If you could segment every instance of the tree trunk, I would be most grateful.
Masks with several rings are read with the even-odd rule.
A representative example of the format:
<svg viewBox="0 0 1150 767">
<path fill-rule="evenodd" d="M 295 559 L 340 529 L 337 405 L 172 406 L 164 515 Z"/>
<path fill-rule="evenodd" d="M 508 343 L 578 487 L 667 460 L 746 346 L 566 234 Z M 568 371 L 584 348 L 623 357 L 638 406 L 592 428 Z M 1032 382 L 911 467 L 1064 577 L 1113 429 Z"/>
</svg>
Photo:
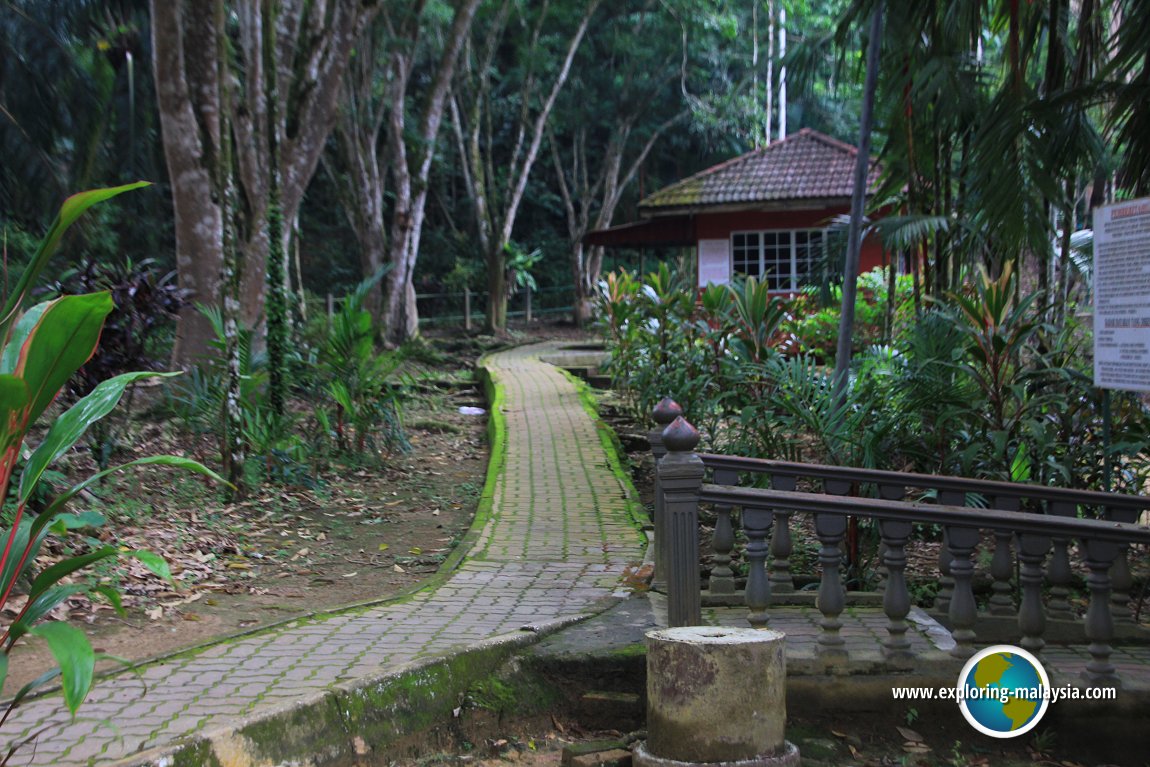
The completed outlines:
<svg viewBox="0 0 1150 767">
<path fill-rule="evenodd" d="M 170 170 L 177 235 L 177 266 L 180 285 L 195 291 L 195 301 L 218 306 L 221 291 L 222 235 L 218 209 L 222 183 L 203 168 L 213 167 L 218 150 L 219 89 L 220 83 L 216 34 L 212 28 L 213 4 L 208 0 L 152 0 L 155 70 L 166 156 Z M 370 0 L 318 3 L 307 0 L 282 0 L 278 5 L 274 74 L 277 92 L 287 94 L 279 119 L 283 220 L 293 222 L 333 124 L 341 82 L 359 30 L 380 7 Z M 268 208 L 270 156 L 262 48 L 264 18 L 260 2 L 235 5 L 236 35 L 228 49 L 242 75 L 237 75 L 228 120 L 234 133 L 234 181 L 240 203 L 235 235 L 239 258 L 244 262 L 239 296 L 244 323 L 252 326 L 263 313 L 268 245 L 265 219 Z M 209 354 L 210 327 L 195 310 L 184 310 L 179 317 L 173 363 L 185 367 Z M 218 208 L 214 216 L 207 211 L 208 204 Z"/>
<path fill-rule="evenodd" d="M 787 134 L 787 68 L 784 64 L 780 64 L 780 68 L 778 92 L 778 137 L 781 141 Z M 784 6 L 779 9 L 778 35 L 780 60 L 785 60 L 787 49 L 787 43 L 786 10 Z"/>
<path fill-rule="evenodd" d="M 154 69 L 165 155 L 170 177 L 175 226 L 178 285 L 189 292 L 192 300 L 180 310 L 172 356 L 172 366 L 185 369 L 203 361 L 215 334 L 209 321 L 196 308 L 194 303 L 216 304 L 221 288 L 223 229 L 216 155 L 219 151 L 219 62 L 215 55 L 215 34 L 210 6 L 190 8 L 183 1 L 151 0 Z M 186 55 L 185 50 L 210 52 L 208 56 Z"/>
<path fill-rule="evenodd" d="M 506 273 L 503 262 L 503 255 L 502 248 L 498 246 L 497 253 L 488 252 L 486 259 L 488 265 L 487 278 L 488 298 L 485 329 L 491 333 L 501 333 L 506 330 L 507 322 L 507 286 Z"/>
<path fill-rule="evenodd" d="M 766 117 L 765 126 L 765 143 L 769 145 L 771 141 L 771 132 L 773 115 L 774 87 L 774 62 L 776 23 L 775 0 L 768 0 L 767 7 L 768 19 L 766 93 L 765 113 Z"/>
<path fill-rule="evenodd" d="M 390 76 L 391 106 L 388 143 L 391 172 L 395 185 L 389 256 L 390 271 L 388 275 L 384 314 L 385 339 L 389 344 L 398 345 L 418 335 L 418 316 L 413 279 L 414 269 L 417 260 L 429 186 L 430 171 L 452 78 L 480 0 L 466 0 L 455 12 L 433 80 L 411 151 L 405 129 L 407 88 L 414 63 L 414 51 L 393 54 Z M 413 35 L 412 48 L 419 41 Z"/>
<path fill-rule="evenodd" d="M 846 395 L 852 348 L 856 293 L 862 235 L 862 221 L 866 196 L 874 103 L 876 95 L 883 25 L 883 1 L 879 0 L 872 14 L 867 51 L 866 76 L 860 120 L 860 138 L 854 173 L 851 213 L 848 235 L 848 247 L 842 287 L 842 304 L 834 374 L 836 397 L 841 401 Z"/>
<path fill-rule="evenodd" d="M 568 79 L 573 61 L 594 14 L 601 0 L 589 0 L 578 27 L 569 39 L 563 63 L 544 102 L 536 114 L 531 128 L 530 142 L 521 154 L 522 141 L 518 143 L 508 166 L 511 170 L 503 207 L 498 216 L 501 223 L 486 255 L 489 291 L 487 311 L 487 331 L 499 333 L 506 329 L 507 301 L 505 251 L 511 240 L 518 211 L 543 140 L 544 132 L 558 96 Z M 527 82 L 521 103 L 526 105 L 531 102 L 530 81 Z"/>
</svg>

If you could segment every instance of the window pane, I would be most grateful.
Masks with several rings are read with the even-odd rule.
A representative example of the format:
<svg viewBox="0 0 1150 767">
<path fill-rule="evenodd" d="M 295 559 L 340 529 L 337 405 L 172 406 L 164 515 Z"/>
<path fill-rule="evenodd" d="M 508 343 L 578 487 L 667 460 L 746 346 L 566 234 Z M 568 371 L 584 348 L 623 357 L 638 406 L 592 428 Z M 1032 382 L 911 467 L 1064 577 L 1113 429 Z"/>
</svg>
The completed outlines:
<svg viewBox="0 0 1150 767">
<path fill-rule="evenodd" d="M 734 271 L 741 274 L 757 276 L 760 272 L 759 233 L 751 232 L 732 234 L 732 258 Z"/>
<path fill-rule="evenodd" d="M 789 232 L 773 232 L 768 234 L 773 241 L 770 246 L 764 246 L 764 264 L 766 272 L 765 282 L 770 290 L 789 290 L 791 286 L 791 258 L 789 240 Z"/>
</svg>

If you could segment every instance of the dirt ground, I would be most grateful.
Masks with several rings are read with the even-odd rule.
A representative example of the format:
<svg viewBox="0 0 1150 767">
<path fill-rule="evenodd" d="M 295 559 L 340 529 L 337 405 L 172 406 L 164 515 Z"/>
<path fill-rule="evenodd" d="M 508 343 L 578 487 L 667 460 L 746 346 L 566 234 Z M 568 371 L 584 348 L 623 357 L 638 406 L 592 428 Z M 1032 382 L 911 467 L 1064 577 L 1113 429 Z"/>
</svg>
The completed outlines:
<svg viewBox="0 0 1150 767">
<path fill-rule="evenodd" d="M 225 504 L 219 489 L 196 476 L 153 467 L 110 481 L 72 511 L 96 510 L 109 520 L 97 533 L 100 542 L 153 551 L 165 557 L 174 577 L 169 584 L 132 559 L 98 567 L 93 576 L 122 590 L 126 615 L 119 616 L 111 605 L 81 597 L 68 600 L 49 617 L 68 620 L 86 631 L 97 651 L 132 662 L 163 655 L 319 611 L 383 599 L 416 587 L 440 568 L 472 523 L 487 471 L 486 415 L 460 414 L 460 407 L 487 407 L 473 381 L 470 367 L 479 353 L 493 344 L 460 343 L 457 339 L 436 341 L 437 347 L 452 349 L 440 362 L 420 365 L 418 381 L 402 410 L 410 451 L 362 461 L 335 460 L 317 476 L 315 488 L 269 483 L 241 504 Z M 218 467 L 218 450 L 210 440 L 178 431 L 173 422 L 155 418 L 139 406 L 124 442 L 132 446 L 116 460 L 158 453 L 182 454 Z M 22 642 L 13 649 L 5 693 L 10 693 L 55 665 L 42 641 Z M 82 476 L 92 468 L 85 454 L 75 453 L 64 473 Z M 44 567 L 65 550 L 56 544 L 37 564 Z M 538 328 L 539 337 L 555 337 L 556 330 Z M 105 659 L 98 668 L 111 670 L 119 664 Z M 22 605 L 18 595 L 9 608 Z"/>
</svg>

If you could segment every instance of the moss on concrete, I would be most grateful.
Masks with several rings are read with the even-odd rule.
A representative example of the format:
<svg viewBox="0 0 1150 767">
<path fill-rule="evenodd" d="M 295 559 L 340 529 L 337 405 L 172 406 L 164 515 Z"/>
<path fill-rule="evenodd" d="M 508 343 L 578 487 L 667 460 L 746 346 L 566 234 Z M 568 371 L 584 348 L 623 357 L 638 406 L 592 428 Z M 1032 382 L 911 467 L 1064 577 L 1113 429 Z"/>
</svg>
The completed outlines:
<svg viewBox="0 0 1150 767">
<path fill-rule="evenodd" d="M 521 683 L 495 675 L 512 653 L 534 638 L 532 634 L 513 635 L 500 641 L 483 643 L 479 647 L 347 688 L 334 689 L 315 699 L 288 706 L 272 714 L 239 726 L 228 741 L 232 754 L 240 742 L 250 763 L 281 763 L 307 754 L 322 764 L 340 764 L 356 755 L 356 739 L 373 751 L 415 751 L 422 735 L 453 720 L 456 710 L 465 704 L 471 690 L 487 690 L 489 705 L 516 712 L 536 702 L 525 693 Z M 175 756 L 175 765 L 219 764 L 218 756 L 211 742 L 201 739 L 182 747 Z"/>
<path fill-rule="evenodd" d="M 172 767 L 223 767 L 218 757 L 214 754 L 210 743 L 202 740 L 186 748 L 180 750 L 172 761 L 164 763 Z"/>
<path fill-rule="evenodd" d="M 625 646 L 612 649 L 608 652 L 609 655 L 620 658 L 632 658 L 645 657 L 647 652 L 646 644 L 643 642 L 637 642 Z"/>
</svg>

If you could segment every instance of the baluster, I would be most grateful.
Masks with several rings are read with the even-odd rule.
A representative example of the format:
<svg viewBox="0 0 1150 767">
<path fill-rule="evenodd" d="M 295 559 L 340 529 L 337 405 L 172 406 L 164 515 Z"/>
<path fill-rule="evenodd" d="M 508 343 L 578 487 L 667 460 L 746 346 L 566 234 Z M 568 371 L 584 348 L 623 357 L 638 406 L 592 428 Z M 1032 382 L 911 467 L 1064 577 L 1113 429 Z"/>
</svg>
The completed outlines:
<svg viewBox="0 0 1150 767">
<path fill-rule="evenodd" d="M 882 538 L 880 524 L 880 539 L 878 549 L 876 570 L 878 574 L 877 590 L 885 594 L 888 576 L 888 569 L 885 562 L 887 545 Z M 886 484 L 879 483 L 877 487 L 879 497 L 884 500 L 903 501 L 906 494 L 906 489 L 904 485 Z"/>
<path fill-rule="evenodd" d="M 906 619 L 911 607 L 911 602 L 905 579 L 906 556 L 905 547 L 912 529 L 912 523 L 892 520 L 879 520 L 881 539 L 885 548 L 883 559 L 887 572 L 886 584 L 883 596 L 883 607 L 888 620 L 888 636 L 883 643 L 885 657 L 894 661 L 912 659 L 911 644 L 907 636 L 908 626 Z"/>
<path fill-rule="evenodd" d="M 953 593 L 950 600 L 948 613 L 952 636 L 956 644 L 950 655 L 964 660 L 974 654 L 973 643 L 976 637 L 974 629 L 977 617 L 977 613 L 972 586 L 974 570 L 972 556 L 979 539 L 979 531 L 975 528 L 947 526 L 946 530 L 952 559 L 951 570 L 954 581 Z"/>
<path fill-rule="evenodd" d="M 1110 599 L 1110 610 L 1115 623 L 1126 624 L 1134 624 L 1133 612 L 1130 608 L 1130 594 L 1133 584 L 1133 579 L 1129 565 L 1128 556 L 1129 544 L 1119 544 L 1116 557 L 1110 571 L 1110 578 L 1112 591 Z"/>
<path fill-rule="evenodd" d="M 938 565 L 941 577 L 939 581 L 940 587 L 934 603 L 934 610 L 947 615 L 954 588 L 954 581 L 951 571 L 952 556 L 949 549 L 947 532 L 944 527 L 939 553 Z M 938 494 L 938 501 L 940 505 L 961 507 L 965 505 L 965 492 L 956 490 L 941 490 Z"/>
<path fill-rule="evenodd" d="M 1114 667 L 1110 661 L 1111 645 L 1114 629 L 1110 608 L 1111 590 L 1110 569 L 1118 555 L 1119 544 L 1107 541 L 1086 540 L 1085 544 L 1086 564 L 1090 571 L 1087 581 L 1090 592 L 1090 600 L 1085 622 L 1085 634 L 1090 643 L 1088 649 L 1092 659 L 1086 668 L 1085 677 L 1095 686 L 1121 686 Z"/>
<path fill-rule="evenodd" d="M 666 551 L 668 608 L 669 627 L 696 626 L 701 624 L 701 603 L 699 575 L 698 516 L 699 493 L 704 473 L 702 461 L 693 451 L 699 440 L 699 435 L 696 429 L 680 416 L 663 431 L 663 440 L 668 452 L 659 463 L 660 480 L 665 499 L 665 509 L 668 546 Z"/>
<path fill-rule="evenodd" d="M 769 577 L 772 591 L 776 593 L 791 593 L 795 591 L 790 562 L 790 558 L 793 552 L 793 544 L 790 528 L 791 511 L 775 510 L 770 547 L 770 551 L 772 559 Z M 792 491 L 797 490 L 797 478 L 793 476 L 786 476 L 774 474 L 771 478 L 772 489 Z"/>
<path fill-rule="evenodd" d="M 716 521 L 712 539 L 713 565 L 708 583 L 710 594 L 733 594 L 735 590 L 734 571 L 730 568 L 735 541 L 732 523 L 732 507 L 728 505 L 715 505 Z M 738 471 L 723 469 L 715 469 L 712 481 L 717 485 L 736 485 L 738 481 Z"/>
<path fill-rule="evenodd" d="M 1049 537 L 1020 532 L 1018 536 L 1018 555 L 1020 563 L 1020 577 L 1022 593 L 1018 616 L 1022 647 L 1036 654 L 1040 652 L 1046 644 L 1043 636 L 1046 626 L 1046 617 L 1044 613 L 1042 599 L 1043 575 L 1043 562 L 1052 545 Z"/>
<path fill-rule="evenodd" d="M 822 630 L 818 639 L 818 651 L 821 657 L 846 659 L 845 641 L 839 633 L 842 626 L 839 618 L 845 606 L 845 595 L 840 571 L 842 555 L 840 545 L 846 533 L 847 520 L 844 516 L 824 513 L 815 515 L 816 533 L 821 545 L 819 560 L 822 569 L 817 601 L 817 606 L 822 615 L 820 626 Z"/>
<path fill-rule="evenodd" d="M 1047 606 L 1047 616 L 1053 620 L 1073 620 L 1074 618 L 1069 601 L 1070 587 L 1073 578 L 1069 556 L 1069 539 L 1056 537 L 1052 539 L 1053 553 L 1047 566 L 1046 579 L 1049 586 L 1049 598 Z M 1047 512 L 1053 516 L 1074 518 L 1078 515 L 1076 503 L 1064 501 L 1052 501 Z"/>
<path fill-rule="evenodd" d="M 669 542 L 665 525 L 666 519 L 663 494 L 659 474 L 659 465 L 663 457 L 667 452 L 663 442 L 663 430 L 682 413 L 682 407 L 669 397 L 665 397 L 653 408 L 652 417 L 656 424 L 656 428 L 649 432 L 649 440 L 655 464 L 653 522 L 654 530 L 654 573 L 651 587 L 653 591 L 666 594 L 667 588 L 667 549 Z"/>
<path fill-rule="evenodd" d="M 1012 550 L 1013 532 L 998 530 L 994 531 L 995 547 L 990 569 L 992 580 L 992 594 L 989 600 L 989 614 L 999 616 L 1012 616 L 1016 615 L 1012 583 L 1014 572 Z M 1008 496 L 994 499 L 993 508 L 1001 510 L 1016 511 L 1020 509 L 1019 498 Z"/>
<path fill-rule="evenodd" d="M 748 568 L 748 575 L 745 593 L 745 602 L 749 611 L 747 620 L 754 629 L 765 628 L 769 621 L 767 610 L 769 604 L 771 584 L 766 572 L 766 561 L 768 554 L 768 545 L 766 539 L 772 523 L 772 514 L 769 509 L 759 508 L 744 508 L 742 514 L 742 525 L 748 542 L 745 549 Z"/>
<path fill-rule="evenodd" d="M 1130 608 L 1130 592 L 1133 586 L 1133 578 L 1130 570 L 1128 556 L 1129 544 L 1119 544 L 1117 555 L 1110 571 L 1111 589 L 1111 613 L 1115 623 L 1134 624 L 1133 612 Z M 1138 512 L 1132 509 L 1107 508 L 1105 519 L 1116 522 L 1131 523 L 1137 522 Z"/>
</svg>

